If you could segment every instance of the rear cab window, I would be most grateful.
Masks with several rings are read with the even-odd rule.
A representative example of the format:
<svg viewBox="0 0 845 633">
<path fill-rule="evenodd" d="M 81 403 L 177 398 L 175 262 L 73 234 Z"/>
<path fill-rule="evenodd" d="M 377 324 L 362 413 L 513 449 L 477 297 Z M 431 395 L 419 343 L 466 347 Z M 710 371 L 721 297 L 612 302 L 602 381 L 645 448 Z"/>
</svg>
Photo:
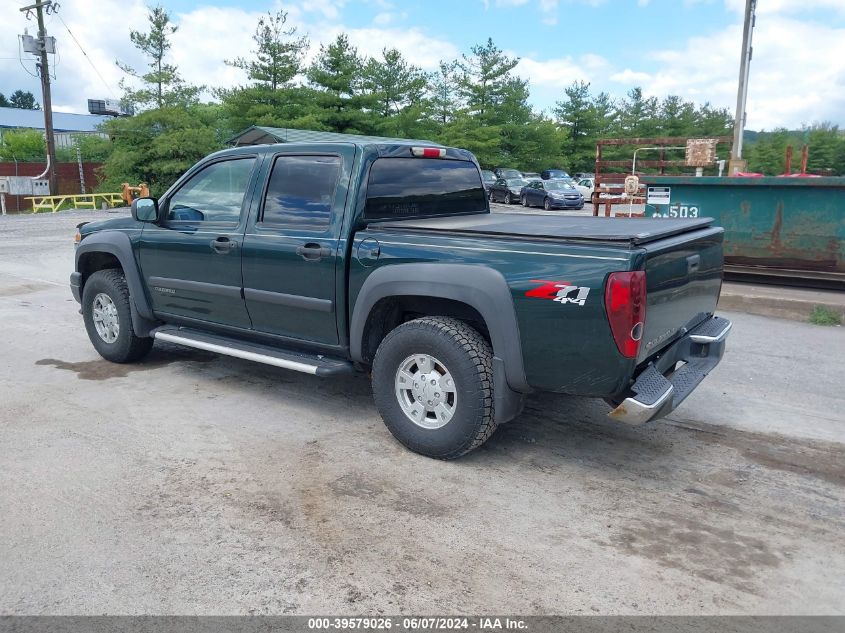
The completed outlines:
<svg viewBox="0 0 845 633">
<path fill-rule="evenodd" d="M 488 213 L 486 196 L 478 168 L 473 162 L 435 158 L 393 158 L 383 157 L 374 161 L 369 174 L 364 218 L 369 220 L 380 219 L 397 219 L 461 214 Z"/>
</svg>

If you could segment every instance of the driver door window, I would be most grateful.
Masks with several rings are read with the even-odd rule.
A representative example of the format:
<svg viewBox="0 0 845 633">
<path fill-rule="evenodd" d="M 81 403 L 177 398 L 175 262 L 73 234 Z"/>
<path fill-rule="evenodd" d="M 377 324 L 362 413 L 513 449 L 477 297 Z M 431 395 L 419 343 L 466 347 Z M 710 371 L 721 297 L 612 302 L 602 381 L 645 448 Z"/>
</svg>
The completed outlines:
<svg viewBox="0 0 845 633">
<path fill-rule="evenodd" d="M 172 196 L 169 202 L 167 218 L 168 222 L 210 222 L 228 224 L 238 224 L 249 179 L 255 162 L 254 158 L 239 159 L 222 161 L 208 166 L 195 175 Z"/>
</svg>

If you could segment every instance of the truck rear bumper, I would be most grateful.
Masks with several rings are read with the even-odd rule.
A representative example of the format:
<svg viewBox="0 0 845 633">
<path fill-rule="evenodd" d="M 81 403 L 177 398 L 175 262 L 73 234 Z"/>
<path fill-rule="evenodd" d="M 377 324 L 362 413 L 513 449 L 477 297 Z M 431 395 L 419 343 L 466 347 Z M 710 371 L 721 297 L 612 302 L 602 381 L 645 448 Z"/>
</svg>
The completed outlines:
<svg viewBox="0 0 845 633">
<path fill-rule="evenodd" d="M 724 353 L 725 342 L 732 325 L 729 320 L 714 316 L 695 327 L 663 352 L 640 373 L 630 389 L 632 395 L 626 398 L 608 414 L 612 419 L 631 425 L 638 425 L 665 416 L 676 408 L 720 361 Z M 683 365 L 675 369 L 680 361 Z"/>
</svg>

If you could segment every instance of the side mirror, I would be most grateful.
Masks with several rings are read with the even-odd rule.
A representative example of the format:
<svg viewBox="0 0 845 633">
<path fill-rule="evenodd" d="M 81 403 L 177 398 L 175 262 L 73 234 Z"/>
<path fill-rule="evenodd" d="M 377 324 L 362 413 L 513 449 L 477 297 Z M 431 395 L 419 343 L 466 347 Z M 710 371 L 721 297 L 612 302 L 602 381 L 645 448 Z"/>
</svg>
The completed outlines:
<svg viewBox="0 0 845 633">
<path fill-rule="evenodd" d="M 157 222 L 159 212 L 158 201 L 154 198 L 146 197 L 144 198 L 137 198 L 132 201 L 131 206 L 131 214 L 134 219 L 141 222 Z"/>
</svg>

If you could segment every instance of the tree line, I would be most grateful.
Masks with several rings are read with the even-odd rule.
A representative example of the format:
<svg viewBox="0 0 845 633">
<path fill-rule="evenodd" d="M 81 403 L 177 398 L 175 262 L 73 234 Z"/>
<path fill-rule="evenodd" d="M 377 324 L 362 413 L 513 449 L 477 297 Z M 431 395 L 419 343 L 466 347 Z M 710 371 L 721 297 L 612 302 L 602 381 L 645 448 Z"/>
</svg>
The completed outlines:
<svg viewBox="0 0 845 633">
<path fill-rule="evenodd" d="M 321 44 L 311 64 L 306 61 L 312 42 L 287 24 L 287 13 L 281 10 L 263 15 L 256 24 L 250 56 L 220 61 L 245 71 L 246 83 L 233 88 L 216 88 L 188 82 L 170 60 L 171 37 L 178 29 L 165 8 L 158 6 L 149 10 L 147 29 L 130 31 L 130 40 L 148 62 L 141 70 L 117 60 L 127 79 L 121 82 L 125 102 L 134 106 L 139 115 L 107 121 L 104 128 L 111 140 L 106 143 L 89 142 L 88 152 L 105 156 L 103 188 L 113 187 L 124 181 L 148 181 L 154 193 L 160 193 L 200 157 L 224 146 L 227 139 L 251 125 L 293 128 L 429 140 L 472 150 L 483 167 L 510 166 L 535 172 L 548 167 L 592 172 L 598 138 L 669 136 L 704 137 L 731 135 L 733 120 L 729 111 L 706 103 L 699 105 L 671 94 L 665 98 L 647 97 L 639 87 L 631 88 L 623 99 L 592 90 L 589 83 L 574 81 L 549 111 L 538 112 L 529 105 L 530 83 L 515 73 L 519 58 L 507 55 L 491 39 L 473 46 L 457 59 L 441 61 L 436 72 L 427 72 L 389 46 L 373 57 L 362 55 L 343 33 L 330 43 Z M 824 145 L 824 151 L 811 147 L 811 165 L 845 174 L 845 140 L 835 126 L 823 125 L 808 131 L 810 143 Z M 745 147 L 750 170 L 776 174 L 783 169 L 776 156 L 790 133 L 779 131 L 760 137 Z M 606 158 L 631 159 L 630 150 L 608 149 Z M 204 104 L 200 97 L 210 91 L 216 101 Z"/>
</svg>

